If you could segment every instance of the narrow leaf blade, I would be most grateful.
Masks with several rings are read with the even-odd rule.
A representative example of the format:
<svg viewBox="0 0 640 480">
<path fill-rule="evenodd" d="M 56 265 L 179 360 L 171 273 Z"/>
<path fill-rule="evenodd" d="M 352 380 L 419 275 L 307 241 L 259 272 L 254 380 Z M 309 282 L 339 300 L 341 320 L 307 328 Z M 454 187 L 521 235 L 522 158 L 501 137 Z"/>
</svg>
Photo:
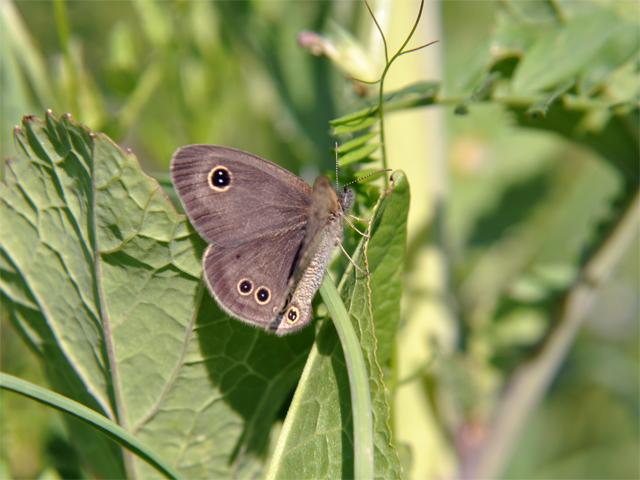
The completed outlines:
<svg viewBox="0 0 640 480">
<path fill-rule="evenodd" d="M 339 159 L 338 164 L 341 168 L 352 163 L 360 161 L 368 157 L 377 150 L 380 146 L 380 144 L 369 144 L 362 147 L 352 151 L 343 156 Z"/>
<path fill-rule="evenodd" d="M 353 428 L 350 389 L 343 352 L 333 323 L 325 320 L 309 358 L 289 412 L 270 467 L 269 478 L 353 478 Z M 370 244 L 375 265 L 372 275 L 381 277 L 370 285 L 381 290 L 369 292 L 368 280 L 350 267 L 340 283 L 339 291 L 352 320 L 361 344 L 369 377 L 374 425 L 374 477 L 379 478 L 400 478 L 401 468 L 396 450 L 393 446 L 388 421 L 389 409 L 385 396 L 382 374 L 376 358 L 376 340 L 371 313 L 370 297 L 387 298 L 386 287 L 381 287 L 381 283 L 399 273 L 399 260 L 394 258 L 393 264 L 387 271 L 383 261 L 387 254 L 403 256 L 405 238 L 403 227 L 408 209 L 408 183 L 403 172 L 394 172 L 394 186 L 382 196 L 374 211 Z M 377 312 L 387 312 L 387 319 L 381 319 L 382 325 L 388 322 L 397 324 L 397 319 L 391 319 L 398 309 L 379 305 L 374 307 Z M 354 261 L 365 269 L 363 242 L 354 255 Z M 405 215 L 404 220 L 393 219 L 393 226 L 386 228 L 394 215 Z M 397 242 L 392 236 L 399 232 Z"/>
</svg>

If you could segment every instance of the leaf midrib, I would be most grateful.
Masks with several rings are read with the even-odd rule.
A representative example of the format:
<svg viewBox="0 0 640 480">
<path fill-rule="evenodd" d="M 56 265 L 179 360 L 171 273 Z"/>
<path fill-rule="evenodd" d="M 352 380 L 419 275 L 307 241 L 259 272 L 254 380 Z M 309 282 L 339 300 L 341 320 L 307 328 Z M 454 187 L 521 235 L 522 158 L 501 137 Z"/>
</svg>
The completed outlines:
<svg viewBox="0 0 640 480">
<path fill-rule="evenodd" d="M 62 347 L 66 344 L 61 339 L 54 322 L 51 321 L 52 316 L 40 298 L 31 287 L 31 283 L 26 281 L 28 277 L 12 255 L 4 248 L 5 253 L 21 276 L 25 286 L 31 294 L 43 315 L 52 334 L 56 339 L 62 353 L 69 359 L 69 363 L 76 372 L 80 378 L 84 379 L 84 383 L 88 391 L 100 406 L 108 417 L 113 420 L 116 416 L 112 406 L 105 402 L 104 397 L 90 380 L 89 376 L 77 369 L 80 364 L 70 350 Z M 62 209 L 68 213 L 67 217 L 72 224 L 75 233 L 79 239 L 85 255 L 93 260 L 92 273 L 98 279 L 95 267 L 95 253 L 87 249 L 87 240 L 83 235 L 73 211 L 69 207 L 66 195 L 57 173 L 58 166 L 44 149 L 40 149 L 50 163 L 43 162 L 40 167 L 51 168 L 54 173 L 51 177 L 57 191 L 62 197 L 65 203 L 61 205 L 52 205 L 59 213 Z M 71 274 L 61 253 L 40 238 L 40 215 L 41 209 L 32 201 L 22 186 L 19 177 L 12 171 L 17 186 L 34 209 L 38 220 L 38 225 L 34 226 L 27 217 L 26 221 L 38 231 L 38 243 L 44 245 L 51 252 L 56 255 L 83 304 L 92 315 L 94 320 L 99 320 L 98 314 L 87 300 L 76 279 Z M 102 361 L 97 361 L 98 365 L 102 366 L 101 370 L 107 375 Z M 23 148 L 24 154 L 28 156 L 27 151 L 23 142 L 19 142 Z M 94 219 L 94 215 L 87 215 L 92 223 Z M 27 141 L 30 150 L 33 151 L 31 144 Z M 12 166 L 7 161 L 7 165 L 10 170 Z M 31 134 L 38 136 L 32 130 Z M 16 208 L 10 207 L 17 213 Z M 95 194 L 92 200 L 95 201 Z M 25 132 L 26 136 L 30 132 Z M 29 156 L 29 161 L 33 161 Z M 98 354 L 98 359 L 102 360 Z"/>
<path fill-rule="evenodd" d="M 199 282 L 196 298 L 196 308 L 195 308 L 186 331 L 180 355 L 178 360 L 157 400 L 148 413 L 132 426 L 130 432 L 135 435 L 141 427 L 154 417 L 159 410 L 175 381 L 178 376 L 181 369 L 184 364 L 192 334 L 195 326 L 195 322 L 202 304 L 202 298 L 204 290 L 204 282 Z"/>
</svg>

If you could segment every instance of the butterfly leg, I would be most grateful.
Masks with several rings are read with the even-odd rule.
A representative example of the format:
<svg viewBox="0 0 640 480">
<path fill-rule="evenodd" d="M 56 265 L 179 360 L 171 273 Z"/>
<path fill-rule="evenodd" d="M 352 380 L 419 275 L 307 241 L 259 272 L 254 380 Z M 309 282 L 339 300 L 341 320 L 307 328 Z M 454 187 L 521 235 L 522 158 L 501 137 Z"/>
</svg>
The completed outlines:
<svg viewBox="0 0 640 480">
<path fill-rule="evenodd" d="M 355 216 L 351 214 L 348 214 L 348 216 L 358 221 L 366 222 L 370 222 L 371 219 L 365 219 Z"/>
<path fill-rule="evenodd" d="M 339 214 L 348 222 L 348 223 L 351 227 L 352 228 L 361 235 L 367 238 L 371 238 L 370 235 L 364 233 L 357 229 L 349 219 L 342 213 Z"/>
<path fill-rule="evenodd" d="M 347 257 L 354 267 L 360 272 L 365 275 L 369 275 L 371 274 L 367 272 L 357 265 L 348 254 L 342 245 L 339 241 L 340 239 L 337 238 L 338 243 L 343 252 Z"/>
</svg>

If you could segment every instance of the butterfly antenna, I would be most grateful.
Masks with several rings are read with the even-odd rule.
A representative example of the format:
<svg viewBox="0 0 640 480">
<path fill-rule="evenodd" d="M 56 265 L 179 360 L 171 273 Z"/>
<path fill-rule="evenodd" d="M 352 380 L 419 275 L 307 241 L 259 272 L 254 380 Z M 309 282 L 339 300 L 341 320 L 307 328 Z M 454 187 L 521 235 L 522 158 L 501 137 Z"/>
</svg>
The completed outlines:
<svg viewBox="0 0 640 480">
<path fill-rule="evenodd" d="M 338 174 L 338 142 L 335 142 L 335 148 L 336 162 L 335 166 L 336 172 L 336 191 L 340 190 L 339 189 Z"/>
<path fill-rule="evenodd" d="M 375 175 L 379 173 L 392 171 L 392 169 L 381 169 L 383 170 L 378 170 L 362 177 L 346 184 L 345 184 L 343 188 L 345 188 L 350 185 L 358 182 L 371 176 Z"/>
</svg>

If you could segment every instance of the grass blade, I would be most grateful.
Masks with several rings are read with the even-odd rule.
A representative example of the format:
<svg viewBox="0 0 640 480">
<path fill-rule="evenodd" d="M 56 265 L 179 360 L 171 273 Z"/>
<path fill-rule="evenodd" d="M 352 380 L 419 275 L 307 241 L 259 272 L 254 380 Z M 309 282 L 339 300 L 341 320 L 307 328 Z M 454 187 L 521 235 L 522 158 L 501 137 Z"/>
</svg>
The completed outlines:
<svg viewBox="0 0 640 480">
<path fill-rule="evenodd" d="M 182 478 L 176 470 L 155 452 L 119 426 L 93 410 L 66 397 L 21 379 L 4 373 L 0 373 L 0 388 L 12 391 L 54 408 L 72 416 L 90 425 L 132 452 L 155 468 L 167 478 L 172 479 L 178 479 Z"/>
<path fill-rule="evenodd" d="M 320 288 L 320 293 L 336 327 L 343 349 L 350 381 L 354 428 L 354 455 L 355 479 L 372 479 L 374 462 L 373 429 L 372 407 L 368 376 L 361 347 L 352 322 L 335 286 L 326 274 Z"/>
</svg>

